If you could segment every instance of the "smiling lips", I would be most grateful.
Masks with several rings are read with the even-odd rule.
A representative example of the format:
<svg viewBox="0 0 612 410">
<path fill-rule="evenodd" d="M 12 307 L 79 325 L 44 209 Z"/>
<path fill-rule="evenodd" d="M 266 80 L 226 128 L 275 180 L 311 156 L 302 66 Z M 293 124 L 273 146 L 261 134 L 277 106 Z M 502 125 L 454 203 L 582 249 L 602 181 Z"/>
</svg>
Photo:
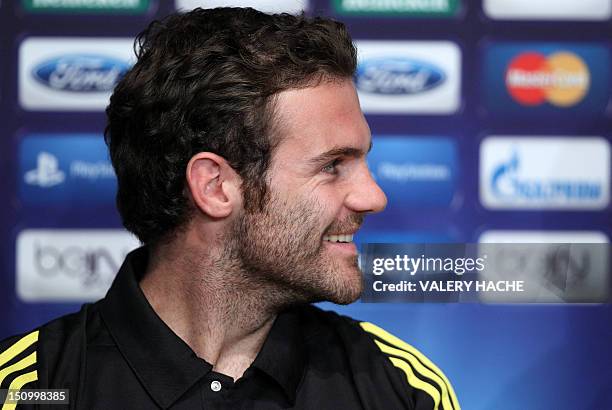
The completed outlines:
<svg viewBox="0 0 612 410">
<path fill-rule="evenodd" d="M 338 235 L 327 235 L 323 236 L 323 240 L 326 241 L 340 243 L 351 243 L 353 240 L 353 235 L 351 234 L 342 234 Z"/>
</svg>

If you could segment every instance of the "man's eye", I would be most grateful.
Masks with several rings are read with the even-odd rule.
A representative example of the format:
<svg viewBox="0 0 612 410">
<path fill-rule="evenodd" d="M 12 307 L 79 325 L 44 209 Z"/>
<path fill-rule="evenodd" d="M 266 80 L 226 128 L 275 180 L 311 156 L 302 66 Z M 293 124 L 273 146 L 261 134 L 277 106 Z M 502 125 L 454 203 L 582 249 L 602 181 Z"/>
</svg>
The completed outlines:
<svg viewBox="0 0 612 410">
<path fill-rule="evenodd" d="M 335 160 L 328 164 L 322 168 L 322 172 L 330 174 L 337 174 L 337 170 L 336 167 L 340 164 L 341 160 L 339 159 L 335 159 Z"/>
</svg>

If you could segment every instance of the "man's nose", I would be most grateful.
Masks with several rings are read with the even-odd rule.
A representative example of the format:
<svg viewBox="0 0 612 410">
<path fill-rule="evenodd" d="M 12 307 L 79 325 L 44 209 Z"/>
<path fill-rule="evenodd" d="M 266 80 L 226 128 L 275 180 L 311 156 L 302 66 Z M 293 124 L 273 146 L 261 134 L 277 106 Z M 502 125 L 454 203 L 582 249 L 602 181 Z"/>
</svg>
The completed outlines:
<svg viewBox="0 0 612 410">
<path fill-rule="evenodd" d="M 387 202 L 387 197 L 383 191 L 373 178 L 369 170 L 366 165 L 360 175 L 360 176 L 354 179 L 352 189 L 346 200 L 347 207 L 356 212 L 367 213 L 375 213 L 380 212 L 385 209 Z"/>
</svg>

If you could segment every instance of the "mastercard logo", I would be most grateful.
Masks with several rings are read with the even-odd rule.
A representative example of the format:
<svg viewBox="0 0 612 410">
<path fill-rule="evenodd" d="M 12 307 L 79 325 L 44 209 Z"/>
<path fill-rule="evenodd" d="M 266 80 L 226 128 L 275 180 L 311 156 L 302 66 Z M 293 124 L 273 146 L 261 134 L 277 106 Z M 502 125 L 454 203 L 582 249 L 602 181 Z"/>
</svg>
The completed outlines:
<svg viewBox="0 0 612 410">
<path fill-rule="evenodd" d="M 589 89 L 590 83 L 590 74 L 588 67 L 580 57 L 573 53 L 561 51 L 547 56 L 537 52 L 528 52 L 520 54 L 511 61 L 506 71 L 505 82 L 508 91 L 514 100 L 523 105 L 530 106 L 536 106 L 547 102 L 558 107 L 568 107 L 579 103 L 585 96 Z"/>
</svg>

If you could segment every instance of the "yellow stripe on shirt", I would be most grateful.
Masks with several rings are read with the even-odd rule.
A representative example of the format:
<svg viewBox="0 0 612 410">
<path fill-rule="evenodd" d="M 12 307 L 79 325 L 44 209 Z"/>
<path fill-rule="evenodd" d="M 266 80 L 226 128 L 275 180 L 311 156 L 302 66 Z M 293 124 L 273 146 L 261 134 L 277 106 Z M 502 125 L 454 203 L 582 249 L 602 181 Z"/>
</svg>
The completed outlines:
<svg viewBox="0 0 612 410">
<path fill-rule="evenodd" d="M 15 372 L 26 368 L 36 363 L 36 352 L 32 352 L 30 355 L 11 365 L 7 367 L 0 370 L 0 387 L 2 383 L 7 376 Z"/>
<path fill-rule="evenodd" d="M 37 374 L 36 370 L 23 374 L 15 378 L 11 383 L 9 387 L 9 391 L 13 391 L 17 392 L 20 391 L 23 386 L 28 383 L 38 380 Z M 17 403 L 7 403 L 5 402 L 1 410 L 15 410 Z"/>
<path fill-rule="evenodd" d="M 403 350 L 412 355 L 420 361 L 427 367 L 433 371 L 447 386 L 451 401 L 455 410 L 460 410 L 461 408 L 456 397 L 456 395 L 448 379 L 441 370 L 419 351 L 417 349 L 379 327 L 369 322 L 360 322 L 360 326 L 367 332 L 372 334 L 388 344 L 397 348 Z"/>
<path fill-rule="evenodd" d="M 433 372 L 433 371 L 426 367 L 412 355 L 402 350 L 391 347 L 375 339 L 375 342 L 382 352 L 388 355 L 398 356 L 408 362 L 417 373 L 417 374 L 428 378 L 438 385 L 439 389 L 438 389 L 441 393 L 440 397 L 444 410 L 452 410 L 453 408 L 450 402 L 450 398 L 446 386 L 439 376 Z"/>
<path fill-rule="evenodd" d="M 34 343 L 38 341 L 39 331 L 34 331 L 24 336 L 0 354 L 0 367 L 1 367 L 19 354 L 24 351 Z"/>
<path fill-rule="evenodd" d="M 438 410 L 440 401 L 440 395 L 437 389 L 430 384 L 418 378 L 414 373 L 412 369 L 404 360 L 398 358 L 392 357 L 388 357 L 394 366 L 404 371 L 406 375 L 409 384 L 415 388 L 426 392 L 433 399 L 434 405 L 433 410 Z"/>
</svg>

